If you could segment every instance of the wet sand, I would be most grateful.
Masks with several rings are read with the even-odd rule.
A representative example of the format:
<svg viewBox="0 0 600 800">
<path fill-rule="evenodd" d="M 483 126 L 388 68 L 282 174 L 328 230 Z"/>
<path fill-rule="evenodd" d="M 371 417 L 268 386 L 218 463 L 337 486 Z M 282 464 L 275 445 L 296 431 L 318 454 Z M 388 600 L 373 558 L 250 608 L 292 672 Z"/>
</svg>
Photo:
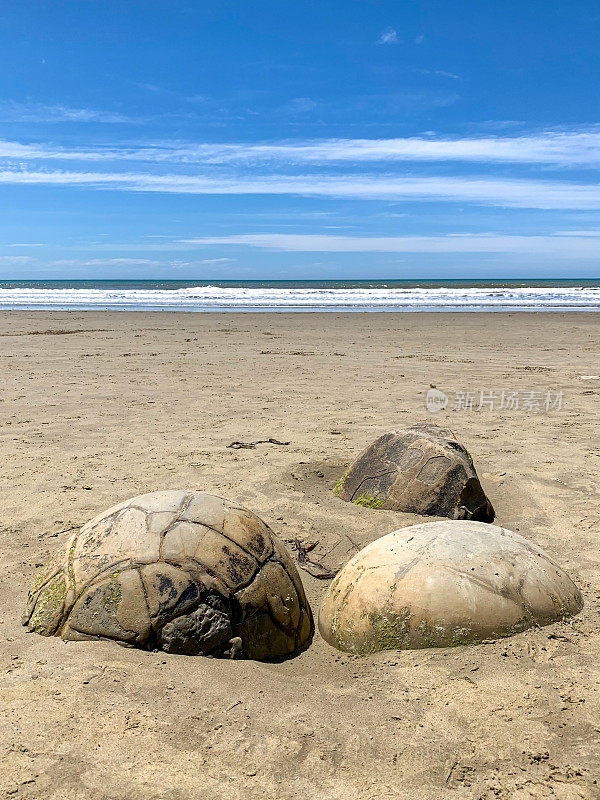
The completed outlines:
<svg viewBox="0 0 600 800">
<path fill-rule="evenodd" d="M 590 313 L 430 314 L 234 314 L 7 312 L 0 314 L 1 409 L 0 706 L 1 797 L 50 799 L 335 798 L 591 798 L 600 796 L 600 617 L 600 519 L 598 411 L 600 376 L 600 317 Z M 576 619 L 477 647 L 381 653 L 364 659 L 338 653 L 316 635 L 310 649 L 280 664 L 173 656 L 124 648 L 108 642 L 70 643 L 26 633 L 19 620 L 34 570 L 88 518 L 129 496 L 165 488 L 197 488 L 230 497 L 257 512 L 288 545 L 317 543 L 312 556 L 333 570 L 376 537 L 424 518 L 353 506 L 334 497 L 331 490 L 351 459 L 370 441 L 388 429 L 428 420 L 450 427 L 473 455 L 482 484 L 496 509 L 497 523 L 527 536 L 548 551 L 571 575 L 585 594 L 585 609 Z M 477 408 L 480 392 L 502 392 L 541 392 L 542 411 Z M 451 397 L 447 410 L 433 416 L 425 410 L 425 393 L 432 383 Z M 328 583 L 300 571 L 315 614 Z M 226 445 L 271 438 L 291 443 L 236 450 Z M 453 410 L 458 391 L 475 392 L 474 410 Z M 562 409 L 543 410 L 546 392 L 563 392 Z"/>
</svg>

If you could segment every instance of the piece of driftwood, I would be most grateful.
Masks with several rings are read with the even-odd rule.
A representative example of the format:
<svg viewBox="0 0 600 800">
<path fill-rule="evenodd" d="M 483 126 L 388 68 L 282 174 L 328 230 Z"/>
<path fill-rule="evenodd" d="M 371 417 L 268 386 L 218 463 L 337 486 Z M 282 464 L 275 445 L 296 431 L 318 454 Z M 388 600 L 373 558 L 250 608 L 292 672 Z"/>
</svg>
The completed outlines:
<svg viewBox="0 0 600 800">
<path fill-rule="evenodd" d="M 264 440 L 259 440 L 252 442 L 247 442 L 235 441 L 231 443 L 226 446 L 227 448 L 236 449 L 251 449 L 255 448 L 259 444 L 268 443 L 277 445 L 286 446 L 292 442 L 288 441 L 284 442 L 273 438 L 269 438 Z"/>
<path fill-rule="evenodd" d="M 297 561 L 299 567 L 310 574 L 314 577 L 320 579 L 331 579 L 335 577 L 340 569 L 330 570 L 322 564 L 311 559 L 306 555 L 316 547 L 316 542 L 305 547 L 296 537 L 293 544 L 298 554 Z"/>
</svg>

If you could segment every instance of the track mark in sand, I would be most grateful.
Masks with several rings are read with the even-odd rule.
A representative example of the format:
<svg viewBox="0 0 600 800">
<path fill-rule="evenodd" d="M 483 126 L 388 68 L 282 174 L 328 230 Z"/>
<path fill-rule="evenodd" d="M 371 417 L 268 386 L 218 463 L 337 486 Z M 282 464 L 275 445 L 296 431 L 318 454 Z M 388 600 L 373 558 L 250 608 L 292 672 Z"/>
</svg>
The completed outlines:
<svg viewBox="0 0 600 800">
<path fill-rule="evenodd" d="M 47 329 L 49 330 L 33 331 L 28 331 L 13 333 L 0 333 L 0 337 L 38 336 L 53 335 L 66 335 L 93 332 L 110 332 L 110 329 Z"/>
</svg>

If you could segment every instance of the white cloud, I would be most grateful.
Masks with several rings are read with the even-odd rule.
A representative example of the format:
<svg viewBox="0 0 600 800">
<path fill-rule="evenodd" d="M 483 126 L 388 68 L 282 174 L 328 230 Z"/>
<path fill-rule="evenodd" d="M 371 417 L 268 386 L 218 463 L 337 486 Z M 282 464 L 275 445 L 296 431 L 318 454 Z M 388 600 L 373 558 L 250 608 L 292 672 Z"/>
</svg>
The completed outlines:
<svg viewBox="0 0 600 800">
<path fill-rule="evenodd" d="M 336 176 L 314 175 L 295 176 L 279 175 L 216 178 L 199 175 L 91 172 L 0 170 L 0 184 L 22 184 L 66 186 L 99 189 L 207 195 L 292 195 L 363 198 L 369 199 L 455 202 L 480 204 L 513 208 L 600 210 L 600 185 L 569 182 L 508 179 L 488 177 L 405 177 L 349 175 Z"/>
<path fill-rule="evenodd" d="M 229 263 L 234 263 L 236 259 L 225 257 L 220 258 L 210 258 L 198 260 L 170 260 L 167 265 L 173 269 L 181 269 L 197 267 L 204 265 L 215 265 Z"/>
<path fill-rule="evenodd" d="M 491 232 L 482 234 L 456 233 L 443 235 L 403 236 L 356 236 L 325 234 L 285 234 L 273 232 L 217 236 L 204 236 L 165 243 L 152 249 L 184 250 L 190 252 L 212 247 L 224 248 L 241 247 L 294 253 L 337 253 L 456 254 L 468 255 L 489 254 L 541 257 L 545 259 L 585 259 L 592 264 L 600 261 L 599 231 L 591 229 L 571 232 L 557 231 L 550 234 L 532 235 L 514 235 Z M 53 268 L 116 267 L 146 266 L 179 269 L 234 263 L 239 259 L 231 257 L 197 258 L 189 257 L 182 259 L 157 260 L 139 257 L 75 258 L 48 261 L 44 266 Z M 27 256 L 12 256 L 0 255 L 0 264 L 13 266 L 40 265 L 40 261 Z M 114 250 L 148 250 L 148 245 L 131 243 L 127 244 L 107 243 L 102 246 Z"/>
<path fill-rule="evenodd" d="M 415 69 L 419 74 L 430 75 L 441 77 L 449 78 L 455 80 L 462 80 L 461 76 L 451 72 L 443 70 L 435 69 L 437 70 L 421 69 Z"/>
<path fill-rule="evenodd" d="M 0 103 L 0 120 L 12 122 L 88 122 L 111 123 L 121 123 L 134 121 L 129 117 L 117 112 L 84 108 L 74 108 L 60 104 L 48 105 L 37 103 L 23 103 L 10 101 Z"/>
<path fill-rule="evenodd" d="M 183 161 L 197 156 L 200 161 L 207 157 L 223 161 L 271 159 L 318 163 L 352 161 L 452 161 L 494 163 L 502 162 L 552 164 L 563 166 L 588 165 L 600 167 L 600 131 L 570 132 L 546 132 L 534 135 L 517 137 L 443 138 L 421 137 L 386 139 L 333 139 L 301 142 L 273 143 L 254 145 L 228 145 L 214 147 L 213 151 L 190 148 L 178 151 Z M 177 158 L 177 150 L 171 150 L 167 158 Z"/>
<path fill-rule="evenodd" d="M 547 164 L 562 167 L 588 166 L 594 168 L 600 168 L 600 128 L 576 131 L 546 131 L 515 137 L 494 136 L 461 138 L 419 137 L 384 139 L 333 139 L 253 143 L 216 143 L 162 142 L 128 146 L 117 145 L 101 147 L 64 148 L 50 144 L 29 144 L 0 140 L 0 158 L 25 160 L 108 161 L 214 165 L 236 163 L 282 162 L 287 164 L 304 163 L 322 164 L 341 162 L 450 162 Z M 309 110 L 313 101 L 308 98 L 297 98 L 297 111 Z"/>
<path fill-rule="evenodd" d="M 0 264 L 11 265 L 21 265 L 30 264 L 33 260 L 31 257 L 27 256 L 0 255 Z"/>
<path fill-rule="evenodd" d="M 305 113 L 314 110 L 318 105 L 315 101 L 308 97 L 298 97 L 291 100 L 284 106 L 284 110 L 293 113 Z"/>
<path fill-rule="evenodd" d="M 221 237 L 203 237 L 181 241 L 188 244 L 203 246 L 215 245 L 222 246 L 234 245 L 293 252 L 369 252 L 406 253 L 484 253 L 529 254 L 560 257 L 580 257 L 600 259 L 600 249 L 592 237 L 585 236 L 567 239 L 556 235 L 520 236 L 497 234 L 453 234 L 442 236 L 363 237 L 325 235 L 264 233 L 236 235 Z"/>
<path fill-rule="evenodd" d="M 80 259 L 65 259 L 52 262 L 52 266 L 76 266 L 80 267 L 97 266 L 129 266 L 133 265 L 160 266 L 161 262 L 152 260 L 137 258 L 125 258 L 96 258 L 84 260 Z"/>
<path fill-rule="evenodd" d="M 572 237 L 600 237 L 600 229 L 593 229 L 589 230 L 583 229 L 585 230 L 576 230 L 558 231 L 553 234 L 557 236 Z"/>
<path fill-rule="evenodd" d="M 383 31 L 378 41 L 380 45 L 381 44 L 394 44 L 398 42 L 397 31 L 392 28 L 388 28 Z"/>
</svg>

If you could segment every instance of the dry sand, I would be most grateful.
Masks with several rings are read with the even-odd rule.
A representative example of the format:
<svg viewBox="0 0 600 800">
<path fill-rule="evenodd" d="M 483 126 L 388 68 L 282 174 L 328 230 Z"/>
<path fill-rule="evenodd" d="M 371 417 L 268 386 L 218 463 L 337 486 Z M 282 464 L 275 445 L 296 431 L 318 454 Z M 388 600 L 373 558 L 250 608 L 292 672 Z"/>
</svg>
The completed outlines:
<svg viewBox="0 0 600 800">
<path fill-rule="evenodd" d="M 599 798 L 600 687 L 599 548 L 600 522 L 598 408 L 600 381 L 581 377 L 600 374 L 600 317 L 594 314 L 190 314 L 14 312 L 0 315 L 1 392 L 0 748 L 2 797 L 51 799 L 326 798 Z M 110 505 L 136 494 L 166 488 L 202 488 L 242 502 L 262 516 L 285 541 L 319 542 L 312 555 L 334 568 L 374 538 L 423 518 L 352 506 L 332 496 L 331 488 L 349 460 L 383 430 L 429 419 L 423 400 L 430 382 L 451 394 L 458 390 L 564 390 L 564 409 L 548 413 L 490 410 L 441 412 L 434 420 L 450 427 L 473 454 L 480 478 L 497 511 L 497 522 L 535 540 L 566 568 L 584 592 L 586 605 L 578 619 L 476 647 L 383 653 L 363 659 L 338 653 L 316 636 L 309 650 L 281 664 L 215 660 L 137 651 L 106 642 L 69 643 L 25 633 L 19 619 L 33 572 L 76 526 Z M 315 613 L 328 583 L 301 572 Z M 265 444 L 246 450 L 227 449 L 228 443 L 272 438 L 291 442 L 288 446 Z"/>
</svg>

